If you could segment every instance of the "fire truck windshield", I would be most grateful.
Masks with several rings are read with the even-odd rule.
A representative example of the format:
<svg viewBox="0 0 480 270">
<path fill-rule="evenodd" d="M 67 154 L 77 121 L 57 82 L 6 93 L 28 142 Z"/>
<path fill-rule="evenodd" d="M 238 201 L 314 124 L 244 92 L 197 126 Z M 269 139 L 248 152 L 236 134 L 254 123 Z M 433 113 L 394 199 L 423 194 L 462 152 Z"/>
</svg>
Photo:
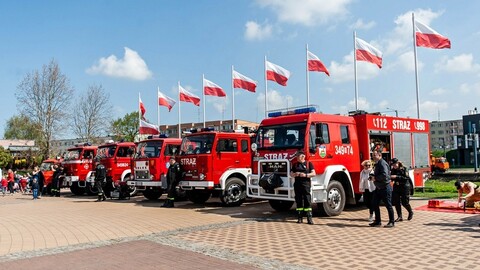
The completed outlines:
<svg viewBox="0 0 480 270">
<path fill-rule="evenodd" d="M 112 158 L 114 157 L 117 146 L 115 145 L 109 145 L 111 146 L 107 146 L 98 148 L 97 155 L 96 157 L 99 158 L 103 159 L 104 158 Z"/>
<path fill-rule="evenodd" d="M 75 160 L 79 159 L 80 155 L 82 150 L 80 149 L 78 149 L 68 150 L 64 157 L 64 160 Z"/>
<path fill-rule="evenodd" d="M 185 137 L 182 141 L 180 154 L 183 155 L 196 154 L 200 154 L 211 153 L 214 140 L 215 136 L 214 134 L 200 134 L 202 135 L 197 135 L 189 136 Z"/>
<path fill-rule="evenodd" d="M 42 164 L 41 162 L 40 169 L 42 171 L 47 171 L 51 170 L 53 165 L 55 164 L 51 162 L 43 162 Z"/>
<path fill-rule="evenodd" d="M 264 148 L 273 149 L 279 149 L 294 148 L 298 149 L 303 148 L 304 144 L 305 137 L 306 123 L 294 123 L 290 124 L 287 124 L 271 126 L 260 126 L 257 134 L 256 141 L 258 149 L 266 149 Z"/>
<path fill-rule="evenodd" d="M 148 141 L 144 142 L 140 142 L 137 147 L 136 149 L 135 158 L 157 157 L 160 157 L 161 151 L 163 145 L 163 141 Z"/>
</svg>

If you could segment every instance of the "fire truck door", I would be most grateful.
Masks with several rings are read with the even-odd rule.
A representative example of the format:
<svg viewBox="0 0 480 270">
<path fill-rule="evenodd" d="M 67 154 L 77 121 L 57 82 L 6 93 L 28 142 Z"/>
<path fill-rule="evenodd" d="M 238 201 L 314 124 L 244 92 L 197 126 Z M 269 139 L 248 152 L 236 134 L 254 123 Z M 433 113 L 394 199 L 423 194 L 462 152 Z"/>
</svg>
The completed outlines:
<svg viewBox="0 0 480 270">
<path fill-rule="evenodd" d="M 241 159 L 238 151 L 239 149 L 237 139 L 222 138 L 218 140 L 216 148 L 216 157 L 213 162 L 213 175 L 214 179 L 219 179 L 226 169 L 233 166 L 237 166 L 241 163 Z"/>
</svg>

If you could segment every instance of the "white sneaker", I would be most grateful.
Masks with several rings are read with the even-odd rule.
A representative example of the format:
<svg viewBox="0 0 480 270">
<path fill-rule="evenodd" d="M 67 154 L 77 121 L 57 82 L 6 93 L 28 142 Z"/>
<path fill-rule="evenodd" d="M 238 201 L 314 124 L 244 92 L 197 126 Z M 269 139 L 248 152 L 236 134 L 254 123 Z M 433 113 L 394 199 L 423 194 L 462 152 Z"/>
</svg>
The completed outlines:
<svg viewBox="0 0 480 270">
<path fill-rule="evenodd" d="M 374 217 L 373 213 L 372 215 L 370 215 L 368 220 L 369 222 L 373 222 L 374 218 Z"/>
</svg>

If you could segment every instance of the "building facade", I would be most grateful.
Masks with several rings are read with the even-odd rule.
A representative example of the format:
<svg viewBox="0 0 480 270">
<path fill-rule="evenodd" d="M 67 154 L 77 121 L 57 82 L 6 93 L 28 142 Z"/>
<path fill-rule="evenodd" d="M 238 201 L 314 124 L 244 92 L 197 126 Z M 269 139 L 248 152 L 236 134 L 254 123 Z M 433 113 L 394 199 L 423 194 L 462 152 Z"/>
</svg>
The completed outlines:
<svg viewBox="0 0 480 270">
<path fill-rule="evenodd" d="M 462 135 L 463 133 L 463 122 L 462 118 L 457 120 L 437 121 L 430 122 L 430 145 L 431 151 L 444 151 L 444 153 L 458 148 L 457 140 L 457 136 Z"/>
</svg>

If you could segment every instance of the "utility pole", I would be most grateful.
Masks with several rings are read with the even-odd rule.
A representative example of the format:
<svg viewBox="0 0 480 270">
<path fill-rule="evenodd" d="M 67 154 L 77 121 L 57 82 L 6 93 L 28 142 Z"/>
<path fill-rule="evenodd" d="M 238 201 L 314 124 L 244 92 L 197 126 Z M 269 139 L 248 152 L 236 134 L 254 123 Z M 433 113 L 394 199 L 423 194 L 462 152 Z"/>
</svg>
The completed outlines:
<svg viewBox="0 0 480 270">
<path fill-rule="evenodd" d="M 476 129 L 476 125 L 474 124 L 472 124 L 473 134 L 473 150 L 475 166 L 474 168 L 474 172 L 477 172 L 478 165 L 477 152 L 477 144 L 476 142 L 477 138 Z"/>
<path fill-rule="evenodd" d="M 396 117 L 398 117 L 398 112 L 400 112 L 396 109 L 388 108 L 388 107 L 385 109 L 391 110 L 395 112 Z"/>
</svg>

